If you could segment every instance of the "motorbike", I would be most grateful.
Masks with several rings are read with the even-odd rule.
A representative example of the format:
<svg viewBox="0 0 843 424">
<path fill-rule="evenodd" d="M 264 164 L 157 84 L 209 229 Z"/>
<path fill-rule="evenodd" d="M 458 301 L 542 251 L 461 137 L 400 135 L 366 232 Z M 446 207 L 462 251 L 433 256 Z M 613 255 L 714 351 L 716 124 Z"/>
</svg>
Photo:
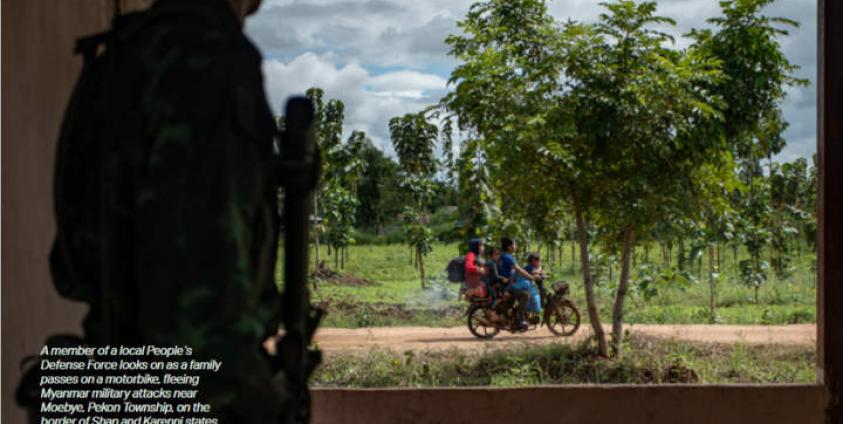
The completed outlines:
<svg viewBox="0 0 843 424">
<path fill-rule="evenodd" d="M 576 333 L 580 325 L 580 313 L 573 301 L 569 298 L 570 288 L 566 282 L 557 282 L 551 285 L 550 290 L 545 288 L 545 278 L 539 278 L 535 281 L 540 297 L 541 313 L 527 313 L 526 320 L 528 324 L 525 328 L 516 317 L 515 299 L 509 292 L 499 287 L 495 289 L 496 294 L 494 302 L 491 296 L 479 297 L 468 297 L 469 305 L 466 313 L 468 330 L 476 337 L 483 339 L 490 339 L 499 334 L 502 330 L 517 333 L 535 330 L 540 326 L 546 325 L 555 336 L 569 337 Z"/>
</svg>

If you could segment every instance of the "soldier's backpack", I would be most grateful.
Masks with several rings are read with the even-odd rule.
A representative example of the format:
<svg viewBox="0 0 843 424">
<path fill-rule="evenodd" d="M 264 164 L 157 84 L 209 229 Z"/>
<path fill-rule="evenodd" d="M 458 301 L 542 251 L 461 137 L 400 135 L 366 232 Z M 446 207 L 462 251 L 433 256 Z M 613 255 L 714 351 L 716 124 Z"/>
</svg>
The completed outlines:
<svg viewBox="0 0 843 424">
<path fill-rule="evenodd" d="M 448 280 L 453 283 L 458 283 L 464 281 L 465 277 L 465 261 L 464 257 L 458 257 L 451 260 L 446 267 L 446 271 L 448 275 Z"/>
<path fill-rule="evenodd" d="M 111 30 L 76 40 L 75 53 L 83 57 L 83 65 L 65 113 L 58 139 L 54 175 L 54 201 L 57 230 L 50 261 L 54 285 L 62 296 L 77 301 L 89 302 L 110 290 L 100 284 L 107 284 L 109 270 L 105 270 L 92 252 L 103 253 L 109 251 L 107 241 L 110 237 L 106 230 L 109 225 L 103 212 L 112 200 L 103 195 L 110 191 L 112 176 L 117 165 L 108 160 L 113 148 L 104 134 L 113 134 L 115 124 L 102 118 L 111 98 L 122 93 L 109 93 L 110 76 L 115 74 L 116 50 L 124 39 L 141 31 L 148 18 L 148 12 L 121 14 L 117 7 Z"/>
</svg>

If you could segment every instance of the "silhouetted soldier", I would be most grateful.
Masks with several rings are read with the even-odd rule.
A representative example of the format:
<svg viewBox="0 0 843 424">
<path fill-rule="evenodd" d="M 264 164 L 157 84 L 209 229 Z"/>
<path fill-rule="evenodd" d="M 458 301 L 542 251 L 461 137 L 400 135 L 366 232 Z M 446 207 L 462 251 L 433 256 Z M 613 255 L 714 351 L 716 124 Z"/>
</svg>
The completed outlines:
<svg viewBox="0 0 843 424">
<path fill-rule="evenodd" d="M 278 229 L 275 138 L 277 130 L 264 94 L 260 54 L 242 32 L 242 20 L 257 9 L 261 0 L 158 0 L 148 11 L 116 17 L 112 32 L 80 40 L 77 50 L 85 56 L 85 67 L 67 112 L 59 141 L 55 185 L 57 235 L 50 263 L 56 288 L 65 296 L 92 305 L 84 324 L 86 342 L 93 345 L 186 345 L 193 348 L 195 359 L 216 358 L 224 363 L 219 373 L 204 375 L 199 397 L 211 404 L 223 423 L 278 423 L 284 395 L 272 378 L 274 370 L 260 344 L 270 334 L 274 334 L 280 321 L 280 303 L 274 279 Z"/>
</svg>

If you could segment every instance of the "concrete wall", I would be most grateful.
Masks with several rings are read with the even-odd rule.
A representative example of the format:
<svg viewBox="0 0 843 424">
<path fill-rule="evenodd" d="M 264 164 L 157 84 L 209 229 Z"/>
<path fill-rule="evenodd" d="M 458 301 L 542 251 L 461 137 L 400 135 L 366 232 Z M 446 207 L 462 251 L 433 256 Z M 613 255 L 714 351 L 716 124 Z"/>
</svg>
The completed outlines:
<svg viewBox="0 0 843 424">
<path fill-rule="evenodd" d="M 2 421 L 6 423 L 22 422 L 20 411 L 14 407 L 13 394 L 19 375 L 19 362 L 25 356 L 35 353 L 48 334 L 59 332 L 79 332 L 84 306 L 64 301 L 56 295 L 49 278 L 47 260 L 54 229 L 52 202 L 52 168 L 56 136 L 65 105 L 82 61 L 71 53 L 77 37 L 106 29 L 109 25 L 112 14 L 112 0 L 2 0 L 2 290 Z"/>
<path fill-rule="evenodd" d="M 23 422 L 23 417 L 13 401 L 13 393 L 19 377 L 18 364 L 22 357 L 35 353 L 48 334 L 59 331 L 79 333 L 79 325 L 84 309 L 80 306 L 61 300 L 52 289 L 47 264 L 48 253 L 54 230 L 51 194 L 52 165 L 55 141 L 64 106 L 78 72 L 80 60 L 72 55 L 73 42 L 78 36 L 101 30 L 107 26 L 110 11 L 106 1 L 74 0 L 49 1 L 45 0 L 2 0 L 2 7 L 2 266 L 2 421 L 8 423 Z"/>
<path fill-rule="evenodd" d="M 819 424 L 824 422 L 825 398 L 822 386 L 684 386 L 673 385 L 645 386 L 588 386 L 584 385 L 497 389 L 429 389 L 313 390 L 313 424 L 430 423 L 564 423 L 615 424 L 619 423 L 722 424 Z"/>
<path fill-rule="evenodd" d="M 17 365 L 24 356 L 35 353 L 48 334 L 62 331 L 77 332 L 84 308 L 57 298 L 49 280 L 47 257 L 54 229 L 51 198 L 52 165 L 55 139 L 63 110 L 81 61 L 71 54 L 75 38 L 107 28 L 112 11 L 110 0 L 2 0 L 2 250 L 2 423 L 23 423 L 23 413 L 14 406 L 13 393 L 19 374 Z M 314 390 L 314 422 L 323 423 L 539 422 L 710 423 L 822 423 L 825 398 L 823 387 L 815 386 L 735 387 L 695 386 L 569 386 L 563 387 L 508 389 L 346 390 Z M 139 0 L 127 8 L 140 7 L 144 1 Z"/>
</svg>

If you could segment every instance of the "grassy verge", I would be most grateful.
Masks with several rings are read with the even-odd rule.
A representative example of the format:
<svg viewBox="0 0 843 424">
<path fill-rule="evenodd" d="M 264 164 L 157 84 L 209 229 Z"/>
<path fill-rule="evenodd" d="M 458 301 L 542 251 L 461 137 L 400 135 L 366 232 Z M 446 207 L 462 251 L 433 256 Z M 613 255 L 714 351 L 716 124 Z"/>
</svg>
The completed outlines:
<svg viewBox="0 0 843 424">
<path fill-rule="evenodd" d="M 320 284 L 312 293 L 313 300 L 329 306 L 325 325 L 343 327 L 415 325 L 440 326 L 463 325 L 462 317 L 453 311 L 462 309 L 466 306 L 456 300 L 457 285 L 446 282 L 444 271 L 446 263 L 459 252 L 456 244 L 438 243 L 425 262 L 433 289 L 421 290 L 418 274 L 412 263 L 409 249 L 403 245 L 355 245 L 350 248 L 348 262 L 341 272 L 376 282 L 365 286 L 334 284 Z M 761 288 L 757 304 L 752 289 L 739 283 L 736 266 L 731 254 L 723 253 L 722 270 L 717 286 L 718 310 L 716 323 L 772 325 L 816 322 L 816 292 L 813 268 L 813 255 L 806 253 L 793 259 L 795 267 L 793 276 L 787 279 L 770 281 Z M 625 322 L 655 324 L 710 324 L 708 306 L 709 287 L 705 268 L 700 280 L 683 287 L 660 287 L 656 295 L 647 298 L 640 292 L 633 272 L 626 312 Z M 573 300 L 583 310 L 585 305 L 581 274 L 575 260 L 572 264 L 569 248 L 561 260 L 546 261 L 545 268 L 550 269 L 552 280 L 566 280 L 571 283 Z M 617 272 L 615 268 L 614 279 L 609 279 L 605 270 L 598 278 L 596 289 L 601 316 L 606 323 L 610 317 Z M 322 257 L 327 259 L 327 251 L 323 248 Z"/>
<path fill-rule="evenodd" d="M 330 387 L 436 387 L 459 386 L 523 386 L 543 384 L 621 383 L 642 384 L 667 383 L 815 383 L 815 350 L 811 347 L 767 345 L 762 346 L 705 344 L 634 337 L 628 343 L 622 360 L 608 360 L 595 357 L 589 347 L 560 344 L 524 347 L 511 350 L 498 350 L 475 353 L 454 350 L 445 352 L 403 353 L 380 349 L 366 352 L 330 355 L 317 370 L 312 380 L 313 386 Z"/>
<path fill-rule="evenodd" d="M 406 307 L 402 304 L 363 303 L 332 302 L 324 300 L 318 304 L 329 312 L 321 323 L 324 327 L 347 328 L 380 327 L 415 326 L 438 327 L 450 327 L 459 325 L 465 322 L 463 315 L 466 308 L 462 305 L 452 305 L 435 308 Z"/>
</svg>

